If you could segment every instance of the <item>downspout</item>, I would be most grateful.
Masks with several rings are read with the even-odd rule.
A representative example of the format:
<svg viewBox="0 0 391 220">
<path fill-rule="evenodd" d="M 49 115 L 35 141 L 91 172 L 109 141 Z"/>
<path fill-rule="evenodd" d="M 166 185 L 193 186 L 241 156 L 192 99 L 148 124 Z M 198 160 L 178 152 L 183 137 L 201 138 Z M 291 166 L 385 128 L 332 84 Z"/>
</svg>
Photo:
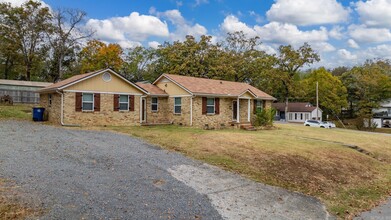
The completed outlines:
<svg viewBox="0 0 391 220">
<path fill-rule="evenodd" d="M 194 125 L 193 124 L 193 106 L 192 108 L 193 104 L 193 98 L 196 96 L 192 96 L 190 99 L 190 126 Z"/>
<path fill-rule="evenodd" d="M 64 104 L 64 96 L 63 92 L 59 92 L 57 89 L 56 92 L 57 93 L 61 95 L 61 103 L 60 122 L 62 126 L 75 127 L 82 127 L 79 125 L 69 124 L 65 124 L 64 121 L 64 106 L 63 108 Z"/>
</svg>

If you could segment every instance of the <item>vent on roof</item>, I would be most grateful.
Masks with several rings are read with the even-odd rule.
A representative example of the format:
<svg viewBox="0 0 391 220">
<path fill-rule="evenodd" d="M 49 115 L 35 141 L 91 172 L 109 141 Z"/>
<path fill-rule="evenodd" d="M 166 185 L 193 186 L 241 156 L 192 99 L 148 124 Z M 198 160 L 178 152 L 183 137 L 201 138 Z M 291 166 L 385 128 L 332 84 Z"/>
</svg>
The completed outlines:
<svg viewBox="0 0 391 220">
<path fill-rule="evenodd" d="M 102 78 L 104 82 L 108 82 L 111 81 L 111 74 L 107 72 L 103 74 L 102 77 Z"/>
</svg>

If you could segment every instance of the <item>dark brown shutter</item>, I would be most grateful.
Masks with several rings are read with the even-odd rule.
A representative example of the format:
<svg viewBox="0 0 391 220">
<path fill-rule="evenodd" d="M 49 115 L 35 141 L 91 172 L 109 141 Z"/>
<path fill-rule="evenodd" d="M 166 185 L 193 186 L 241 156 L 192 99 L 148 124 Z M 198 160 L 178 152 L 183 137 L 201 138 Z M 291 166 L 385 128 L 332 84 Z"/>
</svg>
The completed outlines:
<svg viewBox="0 0 391 220">
<path fill-rule="evenodd" d="M 94 111 L 100 111 L 100 93 L 95 93 L 94 96 Z"/>
<path fill-rule="evenodd" d="M 119 95 L 115 94 L 114 95 L 113 109 L 114 108 L 113 110 L 115 111 L 119 111 Z"/>
<path fill-rule="evenodd" d="M 203 115 L 207 114 L 207 98 L 206 97 L 202 97 L 202 113 Z"/>
<path fill-rule="evenodd" d="M 257 100 L 254 100 L 253 103 L 254 104 L 253 109 L 253 114 L 256 114 L 257 112 L 257 108 L 256 103 L 257 105 Z"/>
<path fill-rule="evenodd" d="M 78 92 L 76 93 L 75 104 L 75 111 L 78 112 L 82 111 L 82 93 Z"/>
<path fill-rule="evenodd" d="M 266 107 L 266 101 L 264 100 L 262 100 L 262 105 L 264 110 Z"/>
<path fill-rule="evenodd" d="M 135 98 L 134 100 L 134 95 L 130 95 L 129 98 L 129 111 L 134 111 L 134 102 Z"/>
<path fill-rule="evenodd" d="M 220 114 L 220 105 L 219 98 L 215 98 L 215 114 Z"/>
</svg>

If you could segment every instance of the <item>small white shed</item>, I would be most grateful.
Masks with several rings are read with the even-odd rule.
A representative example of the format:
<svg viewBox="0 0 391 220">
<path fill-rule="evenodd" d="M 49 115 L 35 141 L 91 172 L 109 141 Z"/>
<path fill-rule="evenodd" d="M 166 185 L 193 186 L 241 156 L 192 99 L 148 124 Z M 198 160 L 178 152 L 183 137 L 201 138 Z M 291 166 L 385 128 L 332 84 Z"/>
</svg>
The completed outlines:
<svg viewBox="0 0 391 220">
<path fill-rule="evenodd" d="M 285 120 L 288 122 L 305 122 L 305 120 L 313 119 L 314 120 L 322 120 L 322 110 L 317 108 L 310 103 L 306 102 L 291 102 L 293 103 L 288 103 L 288 112 L 286 115 L 285 110 L 285 103 L 273 103 L 271 106 L 277 110 L 275 119 L 279 120 Z"/>
</svg>

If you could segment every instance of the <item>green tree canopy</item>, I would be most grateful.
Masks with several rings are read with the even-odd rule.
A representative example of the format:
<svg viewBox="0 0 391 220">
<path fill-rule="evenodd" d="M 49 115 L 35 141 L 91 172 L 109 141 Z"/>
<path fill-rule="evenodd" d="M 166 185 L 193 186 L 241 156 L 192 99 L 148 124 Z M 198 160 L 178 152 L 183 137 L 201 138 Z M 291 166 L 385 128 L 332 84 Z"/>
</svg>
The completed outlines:
<svg viewBox="0 0 391 220">
<path fill-rule="evenodd" d="M 318 82 L 319 94 L 319 104 L 321 108 L 325 113 L 330 114 L 339 114 L 342 107 L 347 107 L 347 90 L 346 88 L 338 77 L 334 76 L 323 67 L 313 71 L 304 78 L 300 83 L 301 87 L 304 92 L 307 101 L 311 102 L 312 104 L 316 104 L 316 82 Z"/>
</svg>

